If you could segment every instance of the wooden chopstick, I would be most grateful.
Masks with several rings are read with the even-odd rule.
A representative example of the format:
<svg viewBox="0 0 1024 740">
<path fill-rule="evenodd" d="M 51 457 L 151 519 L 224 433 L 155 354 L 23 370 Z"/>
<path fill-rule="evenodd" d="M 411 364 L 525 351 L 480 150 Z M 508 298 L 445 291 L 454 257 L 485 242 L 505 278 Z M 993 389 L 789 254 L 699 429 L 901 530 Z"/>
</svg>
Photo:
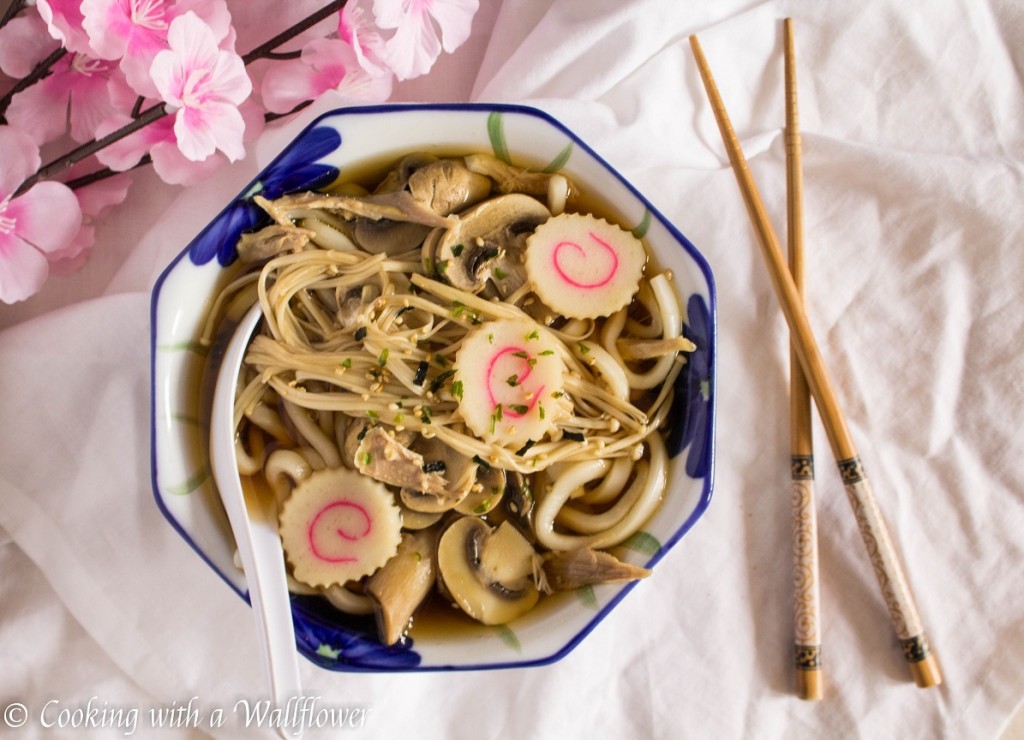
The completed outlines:
<svg viewBox="0 0 1024 740">
<path fill-rule="evenodd" d="M 790 369 L 791 478 L 794 630 L 794 662 L 797 696 L 807 700 L 819 700 L 823 697 L 821 646 L 821 613 L 819 579 L 817 520 L 814 480 L 814 460 L 810 394 L 795 347 L 791 341 Z M 784 42 L 786 121 L 785 138 L 787 170 L 787 227 L 789 270 L 798 293 L 804 298 L 804 252 L 802 152 L 799 124 L 795 48 L 792 18 L 784 20 Z"/>
<path fill-rule="evenodd" d="M 917 609 L 895 547 L 875 500 L 857 450 L 853 442 L 803 306 L 803 302 L 787 266 L 776 236 L 734 131 L 697 37 L 693 34 L 690 38 L 691 47 L 726 149 L 781 308 L 789 326 L 791 338 L 827 435 L 863 540 L 877 578 L 890 619 L 916 684 L 921 687 L 937 686 L 942 680 L 940 668 L 926 638 Z"/>
</svg>

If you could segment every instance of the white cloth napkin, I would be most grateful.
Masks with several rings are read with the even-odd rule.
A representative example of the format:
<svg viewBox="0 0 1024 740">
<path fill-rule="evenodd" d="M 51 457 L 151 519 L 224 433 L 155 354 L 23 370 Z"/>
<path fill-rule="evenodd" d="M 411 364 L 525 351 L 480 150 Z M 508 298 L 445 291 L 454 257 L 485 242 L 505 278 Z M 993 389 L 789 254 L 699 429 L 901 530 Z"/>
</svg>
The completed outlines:
<svg viewBox="0 0 1024 740">
<path fill-rule="evenodd" d="M 537 105 L 562 120 L 627 177 L 705 253 L 716 275 L 719 304 L 716 487 L 708 514 L 571 655 L 550 667 L 480 673 L 389 675 L 333 674 L 303 663 L 305 691 L 325 704 L 366 708 L 361 737 L 638 737 L 815 738 L 819 737 L 998 738 L 1024 695 L 1024 597 L 1016 571 L 1024 555 L 1024 459 L 1021 280 L 1024 270 L 1024 97 L 1021 87 L 1024 9 L 1010 0 L 930 5 L 925 16 L 911 3 L 882 0 L 861 3 L 485 0 L 470 44 L 424 79 L 398 89 L 398 99 L 502 101 Z M 166 524 L 152 500 L 149 466 L 149 291 L 162 268 L 298 129 L 267 131 L 248 159 L 198 188 L 179 192 L 143 173 L 126 206 L 104 225 L 91 263 L 77 276 L 53 280 L 35 300 L 0 312 L 0 526 L 11 540 L 2 544 L 0 701 L 23 703 L 31 714 L 25 737 L 41 734 L 40 711 L 93 705 L 140 710 L 137 733 L 146 737 L 150 708 L 194 704 L 204 720 L 219 706 L 229 720 L 222 729 L 190 728 L 183 735 L 246 735 L 231 708 L 265 696 L 250 611 Z M 687 35 L 697 32 L 780 238 L 786 238 L 781 18 L 796 19 L 804 161 L 809 316 L 946 676 L 942 687 L 922 691 L 911 684 L 820 426 L 816 428 L 826 698 L 820 703 L 801 703 L 792 693 L 787 334 L 690 53 Z"/>
</svg>

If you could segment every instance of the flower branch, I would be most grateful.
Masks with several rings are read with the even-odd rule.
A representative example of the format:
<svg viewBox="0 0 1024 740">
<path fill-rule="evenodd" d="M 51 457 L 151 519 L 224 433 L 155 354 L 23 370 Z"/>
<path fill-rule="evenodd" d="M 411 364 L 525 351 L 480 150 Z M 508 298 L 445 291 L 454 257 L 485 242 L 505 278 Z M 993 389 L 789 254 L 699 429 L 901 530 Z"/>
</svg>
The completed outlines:
<svg viewBox="0 0 1024 740">
<path fill-rule="evenodd" d="M 92 141 L 77 148 L 43 166 L 21 184 L 15 193 L 15 197 L 25 192 L 40 180 L 51 178 L 117 141 L 147 126 L 166 115 L 168 111 L 164 103 L 159 103 L 145 110 L 129 124 L 106 136 Z"/>
<path fill-rule="evenodd" d="M 436 0 L 422 4 L 399 0 L 335 0 L 300 18 L 299 4 L 264 0 L 13 0 L 0 20 L 0 86 L 0 137 L 0 302 L 25 300 L 42 286 L 52 268 L 64 272 L 79 266 L 93 245 L 96 220 L 123 201 L 132 182 L 128 172 L 149 165 L 167 184 L 197 184 L 225 162 L 245 157 L 245 142 L 257 137 L 267 123 L 295 114 L 332 90 L 352 102 L 380 103 L 390 99 L 393 82 L 427 74 L 442 51 L 452 51 L 467 39 L 479 0 Z M 285 27 L 241 56 L 234 44 L 253 45 L 270 19 L 286 18 Z M 57 209 L 61 216 L 42 230 L 28 216 Z M 65 153 L 43 164 L 40 146 L 60 144 Z"/>
<path fill-rule="evenodd" d="M 54 64 L 67 54 L 67 50 L 60 46 L 48 56 L 37 64 L 28 75 L 17 81 L 7 93 L 0 97 L 0 124 L 6 123 L 5 114 L 14 96 L 49 75 Z"/>
<path fill-rule="evenodd" d="M 0 28 L 7 25 L 9 21 L 13 19 L 27 4 L 26 0 L 13 0 L 1 18 L 0 16 Z"/>
<path fill-rule="evenodd" d="M 242 57 L 243 63 L 248 65 L 257 60 L 266 57 L 283 44 L 291 40 L 295 37 L 338 12 L 346 5 L 347 0 L 334 0 L 316 12 L 257 47 Z"/>
</svg>

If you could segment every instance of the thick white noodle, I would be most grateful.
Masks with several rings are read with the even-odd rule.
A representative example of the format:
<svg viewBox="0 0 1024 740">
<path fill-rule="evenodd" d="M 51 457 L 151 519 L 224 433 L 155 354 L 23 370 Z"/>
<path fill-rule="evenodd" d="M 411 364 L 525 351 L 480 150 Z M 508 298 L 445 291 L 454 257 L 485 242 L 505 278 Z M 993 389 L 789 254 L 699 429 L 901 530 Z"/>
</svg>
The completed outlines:
<svg viewBox="0 0 1024 740">
<path fill-rule="evenodd" d="M 322 431 L 315 421 L 311 419 L 306 410 L 285 400 L 283 404 L 287 416 L 301 436 L 317 451 L 329 468 L 341 467 L 341 457 L 335 442 Z"/>
<path fill-rule="evenodd" d="M 313 469 L 308 460 L 300 453 L 292 449 L 277 449 L 268 456 L 264 469 L 264 476 L 271 488 L 279 505 L 287 499 L 295 485 L 312 475 Z"/>
<path fill-rule="evenodd" d="M 590 505 L 598 505 L 605 504 L 621 494 L 633 469 L 633 462 L 628 458 L 618 458 L 614 462 L 610 471 L 605 475 L 600 484 L 596 486 L 591 490 L 585 491 L 573 500 Z"/>
<path fill-rule="evenodd" d="M 590 534 L 566 534 L 555 530 L 556 517 L 576 489 L 601 477 L 607 469 L 608 463 L 604 460 L 596 460 L 580 463 L 566 470 L 548 491 L 541 496 L 534 513 L 534 526 L 538 541 L 547 548 L 554 550 L 571 550 L 587 547 L 600 549 L 619 544 L 636 532 L 653 513 L 661 499 L 667 483 L 667 454 L 661 436 L 654 432 L 647 440 L 651 458 L 637 464 L 634 486 L 641 486 L 628 512 L 607 529 Z"/>
<path fill-rule="evenodd" d="M 333 606 L 341 611 L 352 614 L 365 615 L 373 613 L 373 601 L 367 596 L 353 592 L 344 585 L 334 585 L 320 590 L 321 592 Z"/>
<path fill-rule="evenodd" d="M 652 368 L 642 373 L 633 372 L 623 361 L 615 343 L 625 327 L 627 316 L 627 309 L 622 309 L 606 321 L 601 333 L 601 344 L 623 368 L 628 379 L 630 387 L 638 389 L 652 389 L 664 381 L 675 360 L 675 354 L 664 355 L 656 360 Z M 663 339 L 673 339 L 681 335 L 682 319 L 679 304 L 670 286 L 666 273 L 661 273 L 650 279 L 650 286 L 658 302 Z"/>
</svg>

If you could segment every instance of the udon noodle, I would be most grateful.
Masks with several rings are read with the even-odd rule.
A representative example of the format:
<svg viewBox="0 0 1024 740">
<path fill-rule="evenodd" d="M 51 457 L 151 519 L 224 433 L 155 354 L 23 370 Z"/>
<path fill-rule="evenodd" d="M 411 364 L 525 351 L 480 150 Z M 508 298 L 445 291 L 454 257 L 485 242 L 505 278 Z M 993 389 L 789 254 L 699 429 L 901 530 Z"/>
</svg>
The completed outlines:
<svg viewBox="0 0 1024 740">
<path fill-rule="evenodd" d="M 275 223 L 241 240 L 238 252 L 252 267 L 230 290 L 253 281 L 265 321 L 248 349 L 235 408 L 241 474 L 262 477 L 277 497 L 294 591 L 323 593 L 338 609 L 356 613 L 376 612 L 382 642 L 400 640 L 417 606 L 434 588 L 476 620 L 503 624 L 533 607 L 541 593 L 647 575 L 606 552 L 635 534 L 655 511 L 665 491 L 667 457 L 660 429 L 666 425 L 673 385 L 691 345 L 681 335 L 682 317 L 670 273 L 656 271 L 638 239 L 608 222 L 580 213 L 580 194 L 567 178 L 519 170 L 484 155 L 443 159 L 418 154 L 404 158 L 368 190 L 352 184 L 261 203 Z"/>
</svg>

